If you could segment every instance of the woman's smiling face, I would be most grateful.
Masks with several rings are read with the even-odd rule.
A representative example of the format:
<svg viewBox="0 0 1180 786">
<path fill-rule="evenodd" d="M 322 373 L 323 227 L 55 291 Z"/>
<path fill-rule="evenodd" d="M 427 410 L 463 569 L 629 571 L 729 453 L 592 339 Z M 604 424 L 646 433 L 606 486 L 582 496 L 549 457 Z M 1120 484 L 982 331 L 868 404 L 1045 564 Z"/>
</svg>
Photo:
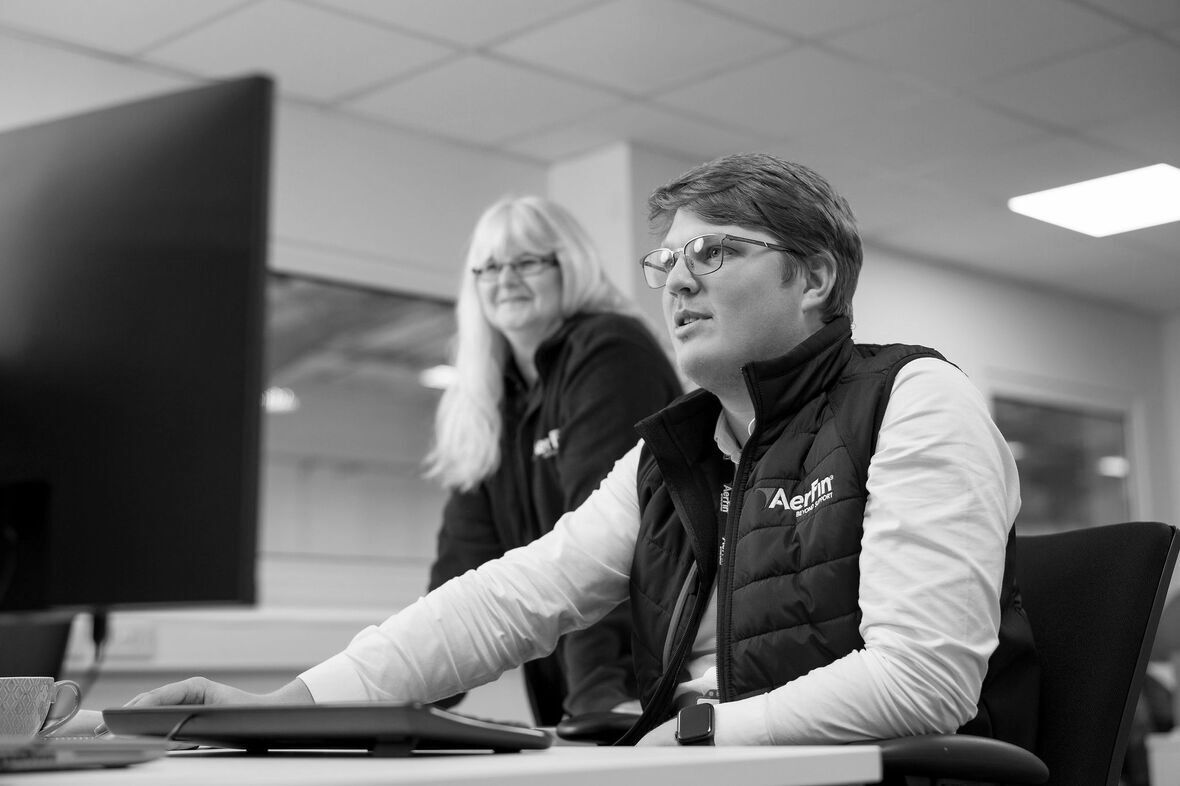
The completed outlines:
<svg viewBox="0 0 1180 786">
<path fill-rule="evenodd" d="M 514 264 L 527 258 L 538 259 L 543 256 L 532 253 L 521 253 L 508 260 L 494 260 L 501 269 L 493 276 L 483 275 L 477 277 L 476 285 L 484 315 L 492 326 L 507 337 L 540 340 L 554 332 L 561 323 L 562 277 L 559 264 L 546 264 L 533 275 L 523 275 Z"/>
</svg>

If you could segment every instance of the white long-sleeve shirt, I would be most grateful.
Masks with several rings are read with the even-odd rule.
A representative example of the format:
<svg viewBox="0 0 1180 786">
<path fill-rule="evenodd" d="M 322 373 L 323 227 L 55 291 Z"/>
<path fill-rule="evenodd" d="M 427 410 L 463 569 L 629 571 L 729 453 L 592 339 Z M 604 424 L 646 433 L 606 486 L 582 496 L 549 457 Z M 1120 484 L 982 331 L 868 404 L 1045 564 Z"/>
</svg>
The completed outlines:
<svg viewBox="0 0 1180 786">
<path fill-rule="evenodd" d="M 998 642 L 999 599 L 1007 537 L 1020 505 L 1015 463 L 980 394 L 957 368 L 936 359 L 918 359 L 904 366 L 896 378 L 868 472 L 859 590 L 864 647 L 768 693 L 716 706 L 716 744 L 834 743 L 955 729 L 974 715 L 988 659 Z M 316 701 L 433 701 L 485 683 L 524 661 L 551 652 L 562 633 L 591 624 L 628 596 L 628 576 L 640 522 L 636 485 L 639 445 L 622 457 L 596 492 L 580 508 L 563 516 L 549 534 L 449 582 L 380 624 L 360 631 L 344 651 L 300 675 Z"/>
</svg>

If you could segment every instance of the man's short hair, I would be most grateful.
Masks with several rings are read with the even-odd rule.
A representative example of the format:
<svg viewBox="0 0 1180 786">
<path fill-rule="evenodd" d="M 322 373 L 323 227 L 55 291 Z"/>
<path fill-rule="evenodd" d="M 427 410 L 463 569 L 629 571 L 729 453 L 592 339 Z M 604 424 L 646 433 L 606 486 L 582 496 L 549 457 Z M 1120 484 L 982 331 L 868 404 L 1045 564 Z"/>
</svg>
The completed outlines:
<svg viewBox="0 0 1180 786">
<path fill-rule="evenodd" d="M 694 168 L 654 191 L 649 200 L 651 226 L 660 236 L 665 235 L 677 210 L 682 208 L 711 223 L 728 224 L 769 232 L 783 245 L 797 250 L 799 261 L 788 261 L 783 281 L 792 279 L 802 260 L 821 253 L 829 255 L 835 262 L 836 282 L 823 311 L 825 323 L 841 315 L 852 316 L 852 300 L 863 258 L 861 242 L 850 206 L 822 176 L 805 166 L 762 153 L 744 153 L 722 157 Z"/>
</svg>

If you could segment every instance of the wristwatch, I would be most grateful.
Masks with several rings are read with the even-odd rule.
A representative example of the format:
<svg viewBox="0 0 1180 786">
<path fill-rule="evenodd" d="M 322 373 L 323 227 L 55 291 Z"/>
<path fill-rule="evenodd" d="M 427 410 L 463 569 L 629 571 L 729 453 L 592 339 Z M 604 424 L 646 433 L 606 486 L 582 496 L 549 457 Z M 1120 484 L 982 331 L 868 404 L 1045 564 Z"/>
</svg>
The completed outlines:
<svg viewBox="0 0 1180 786">
<path fill-rule="evenodd" d="M 712 703 L 699 703 L 685 707 L 679 711 L 677 718 L 676 740 L 681 745 L 714 745 L 714 707 Z"/>
</svg>

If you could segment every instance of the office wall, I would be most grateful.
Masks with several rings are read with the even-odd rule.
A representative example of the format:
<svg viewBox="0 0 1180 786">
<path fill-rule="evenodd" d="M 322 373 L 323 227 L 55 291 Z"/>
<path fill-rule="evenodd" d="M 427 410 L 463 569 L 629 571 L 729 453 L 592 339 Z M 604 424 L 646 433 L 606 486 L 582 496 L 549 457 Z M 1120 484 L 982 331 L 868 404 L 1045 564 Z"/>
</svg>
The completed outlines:
<svg viewBox="0 0 1180 786">
<path fill-rule="evenodd" d="M 1173 470 L 1169 477 L 1175 477 L 1176 471 L 1180 470 L 1180 314 L 1166 319 L 1162 321 L 1163 341 L 1162 367 L 1164 375 L 1164 397 L 1169 406 L 1164 431 L 1169 447 L 1169 464 Z M 1180 508 L 1180 497 L 1172 501 L 1175 507 Z"/>
<path fill-rule="evenodd" d="M 623 292 L 634 300 L 669 352 L 671 346 L 664 329 L 659 294 L 646 286 L 638 262 L 641 256 L 655 245 L 647 219 L 647 199 L 653 189 L 699 162 L 689 158 L 651 150 L 626 142 L 617 143 L 562 161 L 549 167 L 548 186 L 550 195 L 571 209 L 591 234 L 599 246 L 608 273 Z"/>
<path fill-rule="evenodd" d="M 974 274 L 912 261 L 868 247 L 855 312 L 856 337 L 863 342 L 899 341 L 932 345 L 960 366 L 988 396 L 1003 393 L 1029 399 L 1128 412 L 1130 416 L 1132 516 L 1176 520 L 1171 495 L 1171 450 L 1164 425 L 1171 416 L 1164 393 L 1164 336 L 1160 320 L 1124 309 Z"/>
<path fill-rule="evenodd" d="M 1180 469 L 1180 315 L 1162 320 L 1163 342 L 1164 346 L 1161 365 L 1164 376 L 1164 396 L 1166 415 L 1159 430 L 1167 445 L 1168 453 L 1163 467 L 1166 474 L 1165 487 L 1172 492 L 1166 515 L 1161 516 L 1162 520 L 1180 526 L 1180 492 L 1176 488 L 1176 479 Z M 1170 595 L 1174 598 L 1180 591 L 1180 570 L 1173 577 Z M 1173 665 L 1180 664 L 1180 654 L 1173 657 Z M 1180 692 L 1176 692 L 1176 705 L 1180 708 Z M 1180 680 L 1180 672 L 1175 676 Z"/>
<path fill-rule="evenodd" d="M 346 117 L 286 101 L 280 103 L 277 115 L 272 216 L 272 265 L 275 269 L 326 275 L 334 278 L 434 296 L 452 297 L 470 232 L 481 210 L 504 193 L 545 193 L 545 168 L 537 165 L 397 130 L 378 123 Z"/>
</svg>

